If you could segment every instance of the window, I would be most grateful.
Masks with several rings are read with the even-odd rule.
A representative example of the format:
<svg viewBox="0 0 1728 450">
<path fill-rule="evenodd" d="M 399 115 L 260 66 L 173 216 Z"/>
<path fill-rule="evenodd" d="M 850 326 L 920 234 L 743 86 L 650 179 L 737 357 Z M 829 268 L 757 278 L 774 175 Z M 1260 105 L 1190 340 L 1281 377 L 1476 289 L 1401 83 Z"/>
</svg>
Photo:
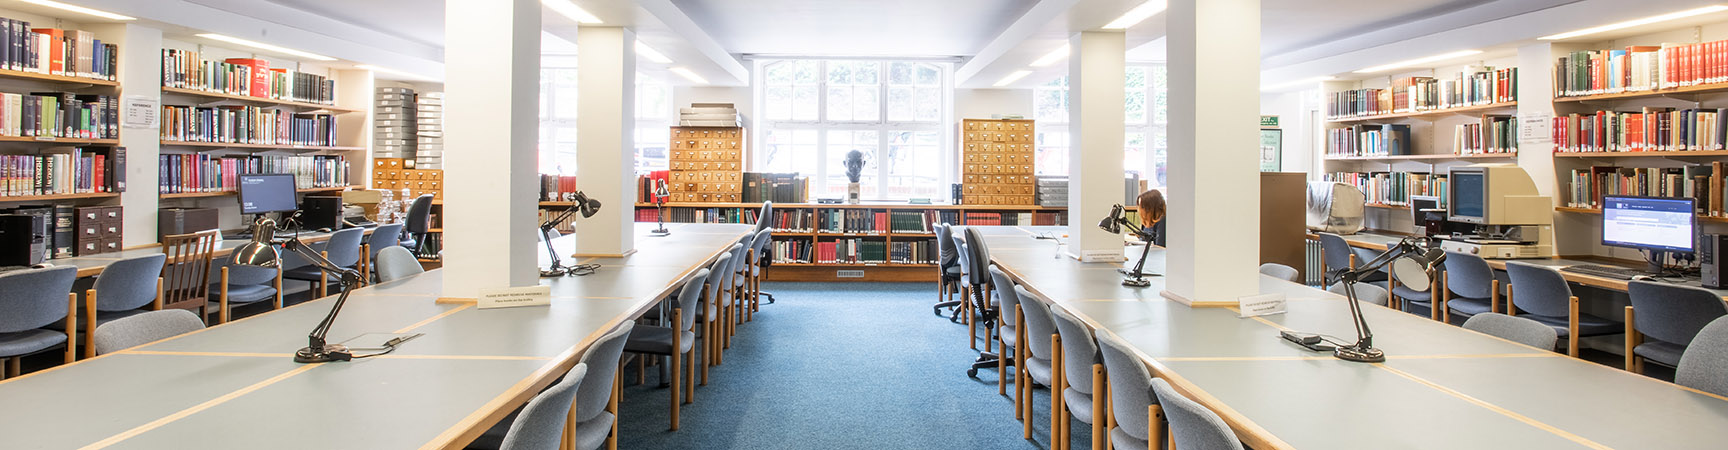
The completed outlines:
<svg viewBox="0 0 1728 450">
<path fill-rule="evenodd" d="M 635 170 L 637 174 L 668 169 L 668 152 L 670 136 L 670 129 L 675 119 L 672 103 L 672 87 L 658 80 L 652 80 L 638 73 L 636 81 L 634 113 L 636 117 L 633 141 L 635 149 Z"/>
<path fill-rule="evenodd" d="M 546 174 L 575 175 L 577 159 L 577 58 L 572 54 L 547 54 L 542 56 L 540 85 L 539 172 Z"/>
<path fill-rule="evenodd" d="M 1125 75 L 1125 126 L 1124 171 L 1138 173 L 1152 187 L 1163 187 L 1166 182 L 1166 175 L 1167 77 L 1165 65 L 1157 64 L 1128 66 Z M 1065 76 L 1034 88 L 1034 116 L 1037 121 L 1037 175 L 1068 175 L 1068 88 Z"/>
<path fill-rule="evenodd" d="M 1067 176 L 1068 155 L 1069 141 L 1067 124 L 1069 120 L 1067 78 L 1061 77 L 1034 88 L 1034 108 L 1036 149 L 1035 162 L 1037 176 Z"/>
<path fill-rule="evenodd" d="M 846 195 L 849 181 L 841 164 L 850 150 L 860 151 L 866 162 L 859 180 L 861 196 L 868 199 L 947 198 L 953 152 L 947 130 L 951 129 L 951 65 L 945 62 L 785 59 L 758 61 L 756 91 L 758 110 L 754 170 L 770 172 L 796 172 L 810 177 L 812 197 L 838 197 Z"/>
</svg>

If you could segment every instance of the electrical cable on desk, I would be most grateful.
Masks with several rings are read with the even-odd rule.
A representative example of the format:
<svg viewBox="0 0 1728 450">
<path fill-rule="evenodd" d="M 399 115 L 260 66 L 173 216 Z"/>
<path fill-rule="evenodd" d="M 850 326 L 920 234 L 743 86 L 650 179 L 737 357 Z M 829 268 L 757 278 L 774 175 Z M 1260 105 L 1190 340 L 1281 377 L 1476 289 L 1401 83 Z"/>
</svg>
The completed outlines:
<svg viewBox="0 0 1728 450">
<path fill-rule="evenodd" d="M 568 275 L 575 276 L 581 276 L 590 275 L 596 272 L 601 266 L 600 264 L 579 264 L 568 268 Z"/>
</svg>

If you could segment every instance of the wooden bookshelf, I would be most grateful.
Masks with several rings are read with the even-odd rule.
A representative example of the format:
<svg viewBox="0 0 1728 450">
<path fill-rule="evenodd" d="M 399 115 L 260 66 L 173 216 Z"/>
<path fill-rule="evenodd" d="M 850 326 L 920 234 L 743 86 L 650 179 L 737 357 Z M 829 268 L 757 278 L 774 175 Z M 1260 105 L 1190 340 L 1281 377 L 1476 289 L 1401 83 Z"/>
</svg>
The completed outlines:
<svg viewBox="0 0 1728 450">
<path fill-rule="evenodd" d="M 1371 208 L 1395 210 L 1410 210 L 1409 206 L 1405 205 L 1396 205 L 1380 203 L 1365 203 L 1365 207 Z"/>
<path fill-rule="evenodd" d="M 161 92 L 165 94 L 174 94 L 200 98 L 210 101 L 240 101 L 263 106 L 299 108 L 306 110 L 305 112 L 326 111 L 337 114 L 361 112 L 361 109 L 350 108 L 333 105 L 282 100 L 244 95 L 231 94 L 184 88 L 161 87 Z"/>
<path fill-rule="evenodd" d="M 1646 99 L 1657 99 L 1675 95 L 1699 95 L 1728 93 L 1728 83 L 1713 83 L 1697 85 L 1653 90 L 1613 93 L 1579 96 L 1555 96 L 1554 102 L 1558 103 L 1571 102 L 1583 102 Z"/>
<path fill-rule="evenodd" d="M 161 140 L 160 146 L 210 148 L 268 149 L 298 150 L 309 151 L 354 151 L 367 150 L 363 147 L 345 146 L 312 146 L 296 145 L 262 144 L 226 143 L 214 142 L 198 142 L 171 140 Z"/>
<path fill-rule="evenodd" d="M 54 145 L 82 145 L 115 146 L 119 145 L 119 139 L 97 139 L 75 138 L 44 136 L 0 136 L 0 142 L 36 143 Z"/>
<path fill-rule="evenodd" d="M 813 208 L 834 209 L 909 209 L 999 211 L 1011 210 L 1016 211 L 1066 211 L 1066 206 L 1012 205 L 969 205 L 935 204 L 883 203 L 866 203 L 857 204 L 783 203 L 773 203 L 776 209 L 788 208 L 803 209 Z M 761 203 L 701 202 L 668 202 L 664 207 L 671 208 L 679 207 L 694 208 L 760 208 Z M 653 208 L 657 206 L 653 203 L 636 202 L 635 206 L 639 208 Z M 550 204 L 567 205 L 571 202 L 540 202 L 544 206 Z M 1125 205 L 1128 209 L 1134 209 L 1133 205 Z"/>
<path fill-rule="evenodd" d="M 1590 208 L 1568 207 L 1563 206 L 1554 208 L 1558 212 L 1597 215 L 1601 215 L 1602 211 L 1597 208 Z M 1724 223 L 1728 223 L 1728 217 L 1701 215 L 1697 215 L 1697 219 L 1703 222 Z"/>
<path fill-rule="evenodd" d="M 1700 150 L 1698 151 L 1644 151 L 1622 152 L 1554 152 L 1553 156 L 1557 158 L 1620 158 L 1653 157 L 1665 158 L 1678 157 L 1723 157 L 1728 156 L 1728 150 Z"/>
<path fill-rule="evenodd" d="M 1517 106 L 1517 101 L 1452 108 L 1376 115 L 1344 117 L 1327 119 L 1329 123 L 1350 123 L 1405 118 L 1430 119 L 1452 115 L 1475 113 L 1504 108 L 1512 108 Z"/>
<path fill-rule="evenodd" d="M 232 196 L 238 193 L 235 191 L 219 191 L 217 192 L 200 192 L 178 193 L 159 194 L 160 198 L 167 199 L 190 198 L 202 198 Z M 299 189 L 295 190 L 301 194 L 313 193 L 317 193 L 338 192 L 350 189 L 364 189 L 364 186 L 354 185 L 346 186 Z"/>
<path fill-rule="evenodd" d="M 1435 161 L 1514 159 L 1518 156 L 1516 152 L 1509 153 L 1490 153 L 1465 155 L 1451 154 L 1423 154 L 1401 155 L 1369 156 L 1326 156 L 1324 160 L 1331 161 Z"/>
<path fill-rule="evenodd" d="M 122 194 L 118 193 L 81 193 L 77 194 L 62 194 L 40 195 L 18 196 L 0 196 L 0 203 L 25 202 L 68 200 L 99 199 L 117 198 Z"/>
<path fill-rule="evenodd" d="M 70 84 L 80 84 L 84 85 L 119 88 L 119 83 L 115 81 L 82 77 L 58 75 L 23 71 L 0 69 L 0 78 L 41 81 Z"/>
</svg>

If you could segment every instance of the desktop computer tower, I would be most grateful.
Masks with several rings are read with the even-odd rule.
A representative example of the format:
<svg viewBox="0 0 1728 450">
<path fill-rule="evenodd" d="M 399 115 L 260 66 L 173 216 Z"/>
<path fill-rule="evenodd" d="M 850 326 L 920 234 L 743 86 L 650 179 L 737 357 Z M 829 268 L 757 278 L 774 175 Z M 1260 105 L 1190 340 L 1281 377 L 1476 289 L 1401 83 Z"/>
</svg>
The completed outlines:
<svg viewBox="0 0 1728 450">
<path fill-rule="evenodd" d="M 1723 253 L 1728 251 L 1728 235 L 1712 234 L 1706 234 L 1701 237 L 1696 253 L 1700 266 L 1701 283 L 1704 288 L 1721 289 L 1728 284 L 1728 274 L 1723 274 L 1728 267 L 1723 264 L 1723 259 L 1728 256 Z"/>
<path fill-rule="evenodd" d="M 48 230 L 44 221 L 33 215 L 21 214 L 0 214 L 0 266 L 29 266 L 42 263 L 47 247 Z"/>
<path fill-rule="evenodd" d="M 316 196 L 308 195 L 303 198 L 300 204 L 301 212 L 300 220 L 303 228 L 309 230 L 324 228 L 335 230 L 342 228 L 342 204 L 341 197 L 333 196 Z"/>
</svg>

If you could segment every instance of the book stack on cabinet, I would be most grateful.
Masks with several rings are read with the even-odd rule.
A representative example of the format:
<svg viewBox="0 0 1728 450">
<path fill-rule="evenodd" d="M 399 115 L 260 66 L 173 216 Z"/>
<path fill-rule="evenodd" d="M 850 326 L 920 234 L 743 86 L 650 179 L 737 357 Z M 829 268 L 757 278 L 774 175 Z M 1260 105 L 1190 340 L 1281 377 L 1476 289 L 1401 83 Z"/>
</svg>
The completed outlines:
<svg viewBox="0 0 1728 450">
<path fill-rule="evenodd" d="M 442 169 L 443 137 L 442 117 L 444 92 L 429 92 L 418 95 L 416 114 L 418 122 L 414 160 L 414 169 Z"/>
<path fill-rule="evenodd" d="M 404 168 L 413 169 L 417 147 L 417 112 L 415 106 L 415 94 L 412 89 L 399 87 L 379 87 L 376 92 L 374 118 L 374 139 L 373 157 L 379 159 L 390 159 L 399 160 L 398 165 L 406 164 Z"/>
<path fill-rule="evenodd" d="M 387 190 L 398 193 L 400 198 L 407 203 L 422 195 L 431 194 L 435 200 L 441 200 L 443 176 L 442 169 L 419 169 L 409 167 L 407 160 L 399 158 L 373 158 L 373 188 Z"/>
<path fill-rule="evenodd" d="M 971 205 L 1034 205 L 1037 188 L 1035 173 L 1035 126 L 1032 120 L 964 119 L 961 125 L 962 161 L 962 202 Z"/>
<path fill-rule="evenodd" d="M 680 127 L 671 127 L 670 143 L 671 147 L 670 170 L 668 175 L 670 202 L 741 202 L 743 184 L 742 171 L 745 154 L 744 129 L 740 127 Z"/>
</svg>

